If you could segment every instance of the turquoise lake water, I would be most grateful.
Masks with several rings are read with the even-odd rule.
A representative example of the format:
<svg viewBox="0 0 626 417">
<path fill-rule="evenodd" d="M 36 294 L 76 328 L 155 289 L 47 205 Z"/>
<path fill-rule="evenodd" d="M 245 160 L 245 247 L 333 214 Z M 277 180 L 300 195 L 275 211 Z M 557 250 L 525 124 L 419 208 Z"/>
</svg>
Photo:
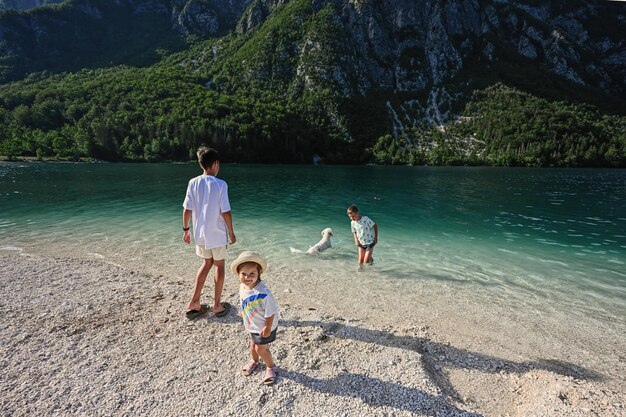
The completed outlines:
<svg viewBox="0 0 626 417">
<path fill-rule="evenodd" d="M 374 256 L 377 263 L 362 275 L 367 279 L 388 278 L 423 282 L 496 304 L 509 304 L 514 308 L 556 304 L 588 316 L 623 321 L 626 314 L 626 170 L 595 170 L 346 166 L 280 166 L 223 164 L 220 176 L 228 182 L 238 244 L 231 249 L 231 255 L 246 249 L 260 250 L 269 258 L 270 265 L 341 277 L 356 272 L 356 254 L 345 208 L 353 202 L 379 225 L 380 235 Z M 180 270 L 181 264 L 193 271 L 197 266 L 192 249 L 182 243 L 181 216 L 187 181 L 200 173 L 196 164 L 124 164 L 0 163 L 0 250 L 33 250 L 121 260 L 166 272 Z M 305 250 L 321 238 L 320 231 L 328 226 L 334 229 L 333 247 L 316 258 L 291 252 L 290 247 Z"/>
</svg>

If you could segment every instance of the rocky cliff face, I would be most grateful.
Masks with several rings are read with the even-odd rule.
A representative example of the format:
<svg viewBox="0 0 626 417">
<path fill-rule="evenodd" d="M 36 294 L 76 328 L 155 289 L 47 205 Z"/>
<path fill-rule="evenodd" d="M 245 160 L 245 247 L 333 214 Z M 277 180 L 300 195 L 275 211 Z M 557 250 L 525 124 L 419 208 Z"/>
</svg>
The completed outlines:
<svg viewBox="0 0 626 417">
<path fill-rule="evenodd" d="M 193 34 L 202 37 L 207 37 L 225 33 L 232 30 L 252 0 L 180 0 L 174 2 L 173 13 L 172 18 L 174 23 L 174 27 L 181 33 L 187 35 Z"/>
<path fill-rule="evenodd" d="M 404 100 L 386 105 L 397 130 L 424 120 L 431 124 L 442 124 L 448 120 L 456 103 L 464 99 L 464 86 L 480 85 L 481 79 L 515 78 L 515 71 L 531 67 L 544 83 L 552 79 L 562 82 L 563 88 L 596 90 L 608 96 L 623 97 L 626 93 L 626 42 L 622 36 L 626 31 L 626 6 L 597 1 L 550 2 L 546 3 L 530 1 L 428 0 L 419 2 L 406 0 L 315 0 L 310 2 L 309 14 L 327 13 L 328 26 L 336 33 L 334 42 L 319 43 L 315 28 L 306 32 L 295 49 L 298 53 L 294 78 L 288 82 L 310 90 L 329 88 L 346 97 L 364 95 L 374 90 L 383 90 Z M 239 23 L 238 32 L 253 32 L 282 9 L 288 9 L 295 1 L 258 0 L 248 9 Z M 303 15 L 294 14 L 293 18 L 306 19 Z M 322 56 L 333 58 L 323 61 Z"/>
</svg>

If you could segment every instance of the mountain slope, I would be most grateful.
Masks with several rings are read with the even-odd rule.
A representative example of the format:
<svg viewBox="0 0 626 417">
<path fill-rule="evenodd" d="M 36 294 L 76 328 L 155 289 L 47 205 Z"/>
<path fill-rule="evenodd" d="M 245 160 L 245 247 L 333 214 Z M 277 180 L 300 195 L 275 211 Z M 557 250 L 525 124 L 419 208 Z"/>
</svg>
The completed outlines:
<svg viewBox="0 0 626 417">
<path fill-rule="evenodd" d="M 140 70 L 121 68 L 63 76 L 36 75 L 0 89 L 5 108 L 0 114 L 0 132 L 6 154 L 58 154 L 51 144 L 59 135 L 75 145 L 69 155 L 89 155 L 109 159 L 186 158 L 188 148 L 205 141 L 220 146 L 231 159 L 304 162 L 318 154 L 328 162 L 365 162 L 372 159 L 388 163 L 472 163 L 577 166 L 623 166 L 626 162 L 626 144 L 622 130 L 626 108 L 626 44 L 622 38 L 626 21 L 624 5 L 597 1 L 561 4 L 532 1 L 285 0 L 213 1 L 118 0 L 93 25 L 111 20 L 124 27 L 117 41 L 100 48 L 103 56 L 119 55 L 118 63 L 152 55 L 157 44 L 182 42 L 180 36 L 194 35 L 193 47 L 163 59 L 159 64 Z M 19 50 L 10 56 L 17 63 L 49 69 L 53 64 L 80 67 L 90 52 L 76 49 L 89 43 L 89 35 L 80 36 L 75 48 L 76 63 L 54 61 L 56 41 L 29 63 Z M 88 4 L 99 10 L 105 5 L 97 0 L 76 0 L 58 7 L 58 18 L 67 22 Z M 0 15 L 0 32 L 7 34 L 2 18 L 14 23 L 37 14 L 33 12 Z M 109 86 L 94 93 L 81 87 L 97 81 L 96 76 Z M 156 81 L 155 92 L 147 95 L 143 78 Z M 524 117 L 503 118 L 507 106 Z M 146 34 L 143 39 L 132 30 L 143 24 Z M 163 28 L 158 35 L 148 35 L 157 22 Z M 127 95 L 119 98 L 108 90 L 113 86 Z M 0 43 L 4 51 L 16 42 Z M 161 98 L 168 103 L 142 103 Z M 72 55 L 65 47 L 55 54 Z"/>
<path fill-rule="evenodd" d="M 0 82 L 19 79 L 32 72 L 45 71 L 58 72 L 123 64 L 143 66 L 155 63 L 165 53 L 186 49 L 185 36 L 211 37 L 232 30 L 250 0 L 234 0 L 228 1 L 206 0 L 69 0 L 55 7 L 38 8 L 27 11 L 5 11 L 0 14 Z"/>
<path fill-rule="evenodd" d="M 63 2 L 65 0 L 0 0 L 0 10 L 4 9 L 27 10 L 49 4 L 54 4 Z"/>
<path fill-rule="evenodd" d="M 454 94 L 502 80 L 548 98 L 568 98 L 593 102 L 600 106 L 606 98 L 612 101 L 606 107 L 622 113 L 626 110 L 622 97 L 626 95 L 626 43 L 621 35 L 626 32 L 626 7 L 605 2 L 568 2 L 567 6 L 531 6 L 535 2 L 423 1 L 355 1 L 329 0 L 281 2 L 273 7 L 266 1 L 259 0 L 249 8 L 239 27 L 245 40 L 237 39 L 237 52 L 230 49 L 217 60 L 218 74 L 228 77 L 230 68 L 237 68 L 235 73 L 251 74 L 252 83 L 277 82 L 290 91 L 330 89 L 343 97 L 362 96 L 373 91 L 384 91 L 400 96 L 408 96 L 400 111 L 411 113 L 406 103 L 421 97 L 422 113 L 430 122 L 441 123 L 447 121 L 445 105 L 455 105 Z M 251 17 L 260 3 L 272 11 L 263 23 Z"/>
<path fill-rule="evenodd" d="M 624 6 L 603 3 L 571 2 L 566 6 L 532 6 L 533 2 L 484 2 L 334 1 L 330 0 L 275 2 L 259 0 L 250 7 L 237 28 L 240 36 L 211 47 L 214 60 L 193 69 L 209 72 L 212 86 L 222 93 L 234 94 L 239 91 L 268 89 L 289 102 L 302 102 L 302 98 L 313 97 L 307 108 L 316 112 L 321 109 L 331 123 L 330 130 L 335 137 L 367 147 L 373 145 L 379 136 L 391 130 L 393 139 L 418 148 L 436 149 L 431 127 L 448 125 L 462 112 L 474 91 L 501 82 L 547 100 L 591 104 L 608 113 L 626 114 L 626 48 L 620 33 L 625 27 Z"/>
</svg>

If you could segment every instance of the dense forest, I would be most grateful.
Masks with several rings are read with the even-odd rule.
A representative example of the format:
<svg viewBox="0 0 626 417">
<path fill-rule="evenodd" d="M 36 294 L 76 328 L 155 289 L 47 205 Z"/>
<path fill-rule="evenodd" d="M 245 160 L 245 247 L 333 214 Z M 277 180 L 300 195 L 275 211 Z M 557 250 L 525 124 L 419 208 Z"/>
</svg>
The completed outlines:
<svg viewBox="0 0 626 417">
<path fill-rule="evenodd" d="M 169 64 L 145 69 L 122 67 L 112 69 L 88 70 L 62 75 L 36 74 L 20 82 L 0 86 L 0 154 L 9 158 L 24 157 L 67 159 L 93 158 L 110 161 L 144 161 L 189 160 L 197 146 L 204 144 L 219 148 L 228 160 L 246 162 L 285 162 L 310 163 L 312 155 L 323 155 L 328 163 L 432 164 L 437 165 L 480 164 L 514 166 L 626 166 L 626 120 L 625 116 L 601 114 L 594 106 L 542 99 L 500 84 L 475 92 L 460 116 L 441 127 L 423 126 L 405 130 L 397 139 L 388 134 L 365 137 L 358 142 L 350 143 L 343 139 L 322 110 L 324 103 L 319 96 L 286 102 L 264 90 L 228 95 L 206 88 L 204 80 Z M 351 103 L 354 118 L 381 118 L 380 126 L 385 127 L 384 117 L 376 109 Z"/>
<path fill-rule="evenodd" d="M 626 118 L 622 116 L 601 114 L 594 106 L 542 99 L 498 83 L 484 90 L 475 91 L 459 119 L 440 128 L 413 129 L 404 133 L 399 141 L 394 141 L 390 135 L 381 136 L 371 150 L 375 161 L 390 164 L 471 165 L 589 167 L 595 166 L 626 167 Z"/>
<path fill-rule="evenodd" d="M 86 157 L 112 161 L 143 161 L 188 160 L 193 154 L 193 150 L 201 144 L 216 146 L 230 160 L 258 162 L 308 162 L 317 149 L 327 151 L 339 146 L 325 131 L 325 121 L 313 118 L 313 113 L 268 95 L 265 91 L 257 97 L 220 94 L 205 87 L 202 80 L 194 78 L 189 72 L 177 71 L 175 67 L 140 69 L 123 67 L 114 69 L 84 70 L 74 74 L 51 76 L 47 74 L 33 75 L 24 81 L 0 87 L 0 136 L 0 153 L 9 157 L 30 156 L 75 159 Z M 341 155 L 334 160 L 330 160 L 343 163 Z"/>
</svg>

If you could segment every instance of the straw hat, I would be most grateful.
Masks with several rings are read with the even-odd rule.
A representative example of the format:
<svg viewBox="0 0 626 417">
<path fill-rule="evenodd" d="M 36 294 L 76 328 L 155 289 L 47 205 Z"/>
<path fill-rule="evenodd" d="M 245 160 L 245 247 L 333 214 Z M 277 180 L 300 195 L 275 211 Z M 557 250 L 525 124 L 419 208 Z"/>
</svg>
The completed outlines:
<svg viewBox="0 0 626 417">
<path fill-rule="evenodd" d="M 267 263 L 265 259 L 261 257 L 258 253 L 251 251 L 243 251 L 238 257 L 238 258 L 233 261 L 231 265 L 231 269 L 234 274 L 238 274 L 237 269 L 241 264 L 248 262 L 253 262 L 259 264 L 261 268 L 261 273 L 267 269 Z"/>
</svg>

